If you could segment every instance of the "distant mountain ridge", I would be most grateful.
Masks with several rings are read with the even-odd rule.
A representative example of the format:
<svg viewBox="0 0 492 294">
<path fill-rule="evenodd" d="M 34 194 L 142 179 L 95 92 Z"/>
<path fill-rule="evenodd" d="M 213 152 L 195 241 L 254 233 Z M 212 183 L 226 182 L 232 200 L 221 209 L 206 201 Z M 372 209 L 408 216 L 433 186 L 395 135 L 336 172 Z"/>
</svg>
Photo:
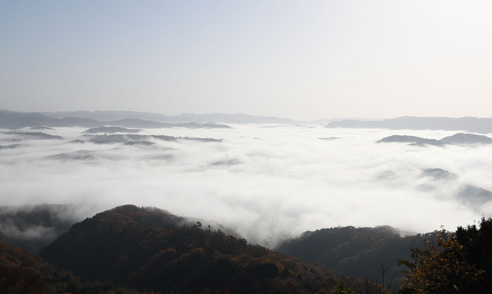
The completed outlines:
<svg viewBox="0 0 492 294">
<path fill-rule="evenodd" d="M 227 124 L 324 124 L 328 128 L 379 128 L 400 130 L 404 129 L 421 130 L 440 130 L 463 131 L 481 133 L 492 133 L 492 118 L 464 117 L 460 118 L 440 117 L 418 117 L 406 116 L 395 118 L 379 120 L 351 119 L 340 120 L 334 119 L 325 119 L 309 121 L 301 121 L 280 117 L 251 115 L 239 113 L 234 114 L 218 113 L 204 114 L 184 113 L 177 115 L 168 115 L 150 112 L 126 111 L 68 111 L 32 113 L 28 112 L 16 112 L 5 110 L 0 110 L 0 128 L 6 128 L 13 129 L 26 127 L 61 126 L 79 126 L 91 128 L 109 126 L 113 126 L 137 128 L 161 128 L 174 127 L 197 128 L 228 128 Z"/>
<path fill-rule="evenodd" d="M 249 123 L 262 124 L 267 123 L 290 124 L 303 123 L 298 121 L 287 118 L 283 118 L 270 116 L 259 116 L 244 114 L 227 114 L 223 113 L 201 114 L 185 113 L 178 115 L 168 115 L 157 113 L 129 111 L 71 111 L 69 112 L 43 112 L 42 114 L 57 118 L 74 117 L 92 119 L 100 121 L 116 121 L 130 119 L 150 120 L 151 121 L 163 123 L 227 123 L 238 124 Z"/>
<path fill-rule="evenodd" d="M 403 117 L 373 121 L 365 120 L 347 120 L 333 121 L 326 125 L 327 128 L 373 128 L 392 129 L 399 130 L 403 129 L 422 130 L 437 130 L 464 131 L 482 133 L 492 133 L 492 118 L 485 118 L 465 117 L 459 118 L 437 117 L 415 117 L 405 116 Z"/>
<path fill-rule="evenodd" d="M 92 128 L 111 126 L 135 128 L 171 128 L 175 127 L 192 128 L 231 128 L 228 126 L 223 124 L 209 123 L 198 123 L 194 122 L 178 123 L 166 123 L 148 120 L 144 120 L 140 118 L 131 117 L 112 121 L 101 121 L 90 118 L 82 117 L 64 117 L 57 118 L 45 114 L 39 113 L 15 112 L 2 110 L 0 113 L 0 128 L 13 129 L 18 129 L 28 127 L 36 128 L 47 127 L 75 127 L 73 126 Z"/>
</svg>

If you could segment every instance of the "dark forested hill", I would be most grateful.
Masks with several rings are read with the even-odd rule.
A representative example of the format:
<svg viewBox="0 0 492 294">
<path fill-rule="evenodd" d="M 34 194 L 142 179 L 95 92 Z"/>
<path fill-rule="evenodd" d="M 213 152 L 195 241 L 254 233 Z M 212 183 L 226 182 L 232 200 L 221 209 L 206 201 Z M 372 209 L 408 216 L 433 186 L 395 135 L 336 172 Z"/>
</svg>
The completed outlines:
<svg viewBox="0 0 492 294">
<path fill-rule="evenodd" d="M 184 219 L 154 208 L 140 208 L 130 205 L 119 207 L 99 214 L 73 226 L 70 230 L 39 253 L 46 260 L 61 267 L 70 269 L 84 281 L 94 280 L 109 281 L 116 284 L 142 290 L 149 289 L 156 292 L 171 293 L 193 293 L 225 291 L 233 293 L 329 293 L 344 278 L 341 274 L 324 267 L 309 264 L 298 259 L 279 254 L 257 245 L 248 245 L 246 241 L 211 229 L 199 222 L 193 224 L 187 223 Z M 348 281 L 356 288 L 358 283 L 356 279 Z"/>
<path fill-rule="evenodd" d="M 17 294 L 57 294 L 61 293 L 68 294 L 100 294 L 104 293 L 147 294 L 151 292 L 133 290 L 112 284 L 111 282 L 107 282 L 94 281 L 82 283 L 79 278 L 75 276 L 69 271 L 65 269 L 61 269 L 44 261 L 39 255 L 17 247 L 0 242 L 0 293 Z"/>
<path fill-rule="evenodd" d="M 43 279 L 43 275 L 53 271 L 53 267 L 44 263 L 42 259 L 38 256 L 20 248 L 12 246 L 2 242 L 0 242 L 0 293 L 48 293 L 51 291 Z"/>
<path fill-rule="evenodd" d="M 397 286 L 402 283 L 398 259 L 410 259 L 411 248 L 418 248 L 423 246 L 423 236 L 400 237 L 399 232 L 389 227 L 364 228 L 342 227 L 339 228 L 323 229 L 312 232 L 306 232 L 299 238 L 286 241 L 275 249 L 279 252 L 309 260 L 343 272 L 348 275 L 355 276 L 362 278 L 367 277 L 378 281 L 382 280 L 381 270 L 384 266 L 386 282 L 393 280 L 393 286 Z"/>
</svg>

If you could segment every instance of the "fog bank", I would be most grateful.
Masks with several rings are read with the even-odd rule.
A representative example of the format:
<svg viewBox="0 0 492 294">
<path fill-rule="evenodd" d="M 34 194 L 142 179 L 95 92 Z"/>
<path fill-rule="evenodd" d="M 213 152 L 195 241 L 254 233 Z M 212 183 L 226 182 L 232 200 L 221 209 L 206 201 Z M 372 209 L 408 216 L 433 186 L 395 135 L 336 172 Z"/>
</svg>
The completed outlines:
<svg viewBox="0 0 492 294">
<path fill-rule="evenodd" d="M 438 139 L 455 134 L 448 131 L 403 131 L 372 129 L 328 129 L 321 126 L 303 125 L 298 126 L 282 125 L 232 125 L 232 129 L 145 129 L 138 134 L 148 135 L 146 143 L 125 144 L 119 143 L 97 144 L 90 141 L 91 136 L 84 134 L 85 128 L 56 128 L 42 132 L 64 139 L 48 140 L 6 132 L 0 132 L 0 146 L 15 146 L 0 149 L 0 206 L 49 203 L 78 205 L 80 218 L 120 205 L 130 203 L 141 206 L 155 206 L 181 216 L 199 218 L 220 223 L 235 230 L 251 242 L 273 247 L 281 239 L 298 235 L 303 231 L 336 226 L 369 226 L 390 225 L 405 231 L 426 232 L 444 227 L 452 231 L 459 225 L 471 224 L 482 216 L 489 216 L 492 211 L 492 180 L 492 147 L 487 145 L 467 146 L 414 146 L 398 143 L 375 143 L 382 138 L 396 134 Z M 192 138 L 215 138 L 223 141 L 210 142 L 187 140 L 163 141 L 149 135 L 161 135 Z"/>
</svg>

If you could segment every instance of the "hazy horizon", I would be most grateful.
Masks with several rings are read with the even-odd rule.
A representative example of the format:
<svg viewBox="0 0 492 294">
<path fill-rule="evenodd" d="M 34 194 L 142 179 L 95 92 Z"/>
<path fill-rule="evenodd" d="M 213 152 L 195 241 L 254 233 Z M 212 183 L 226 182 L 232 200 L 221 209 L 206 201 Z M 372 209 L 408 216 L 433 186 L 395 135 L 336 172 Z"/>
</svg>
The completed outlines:
<svg viewBox="0 0 492 294">
<path fill-rule="evenodd" d="M 195 115 L 199 116 L 204 115 L 223 115 L 232 116 L 236 115 L 243 116 L 274 118 L 292 120 L 293 122 L 308 123 L 319 121 L 349 120 L 372 121 L 385 120 L 405 117 L 420 118 L 492 118 L 492 114 L 489 116 L 471 116 L 467 115 L 463 116 L 442 116 L 438 115 L 434 116 L 423 116 L 404 114 L 397 116 L 373 117 L 356 117 L 352 116 L 342 117 L 323 117 L 311 118 L 304 120 L 300 120 L 285 116 L 277 116 L 269 114 L 268 113 L 259 115 L 243 112 L 183 112 L 175 114 L 171 114 L 163 112 L 153 111 L 141 111 L 126 109 L 110 109 L 104 110 L 95 108 L 94 110 L 81 109 L 61 110 L 50 110 L 40 111 L 22 110 L 0 109 L 0 111 L 3 111 L 25 113 L 39 113 L 46 114 L 53 117 L 63 118 L 70 117 L 70 115 L 66 116 L 60 116 L 60 114 L 67 113 L 67 114 L 74 113 L 88 113 L 92 114 L 97 113 L 117 113 L 117 112 L 133 114 L 137 114 L 141 113 L 146 114 L 153 114 L 174 117 L 190 115 Z M 83 116 L 74 116 L 78 118 Z M 52 115 L 56 114 L 56 116 Z"/>
</svg>

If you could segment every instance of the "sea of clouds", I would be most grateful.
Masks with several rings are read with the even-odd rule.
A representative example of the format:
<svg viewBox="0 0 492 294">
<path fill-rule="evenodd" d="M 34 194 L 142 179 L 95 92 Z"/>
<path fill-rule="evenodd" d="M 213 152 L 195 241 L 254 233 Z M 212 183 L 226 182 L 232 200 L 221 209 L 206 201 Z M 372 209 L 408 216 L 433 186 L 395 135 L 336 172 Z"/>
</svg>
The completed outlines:
<svg viewBox="0 0 492 294">
<path fill-rule="evenodd" d="M 0 162 L 0 206 L 50 203 L 76 205 L 78 219 L 89 217 L 100 211 L 124 204 L 159 207 L 177 215 L 202 219 L 204 225 L 217 223 L 230 228 L 251 242 L 273 247 L 282 239 L 296 236 L 305 231 L 338 226 L 370 226 L 389 225 L 408 232 L 424 233 L 444 227 L 452 231 L 459 225 L 472 224 L 483 216 L 491 216 L 492 202 L 486 190 L 492 190 L 492 146 L 413 146 L 402 143 L 376 143 L 380 139 L 393 134 L 410 135 L 439 139 L 456 133 L 447 131 L 402 131 L 371 129 L 331 129 L 314 125 L 232 125 L 232 129 L 190 129 L 182 128 L 142 130 L 140 134 L 223 139 L 219 142 L 205 142 L 185 140 L 167 141 L 151 138 L 152 145 L 96 144 L 89 141 L 90 137 L 83 134 L 85 128 L 59 128 L 47 130 L 24 130 L 62 136 L 62 140 L 37 138 L 0 130 Z M 81 139 L 84 143 L 70 141 Z"/>
</svg>

